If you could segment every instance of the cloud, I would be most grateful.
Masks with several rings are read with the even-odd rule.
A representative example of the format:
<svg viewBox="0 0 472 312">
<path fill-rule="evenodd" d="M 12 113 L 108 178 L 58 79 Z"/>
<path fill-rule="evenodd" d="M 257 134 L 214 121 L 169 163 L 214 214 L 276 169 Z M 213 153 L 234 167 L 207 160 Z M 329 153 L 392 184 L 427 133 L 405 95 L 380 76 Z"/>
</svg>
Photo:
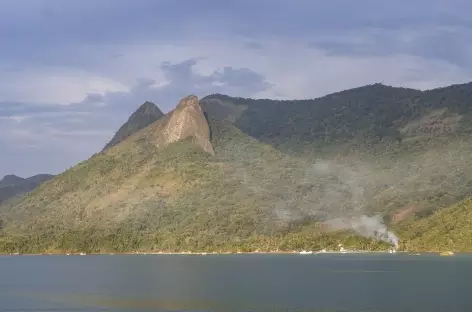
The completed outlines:
<svg viewBox="0 0 472 312">
<path fill-rule="evenodd" d="M 60 104 L 67 104 L 74 101 L 81 101 L 88 92 L 96 92 L 100 93 L 121 90 L 126 90 L 126 87 L 111 79 L 93 73 L 75 70 L 64 70 L 53 68 L 48 69 L 11 72 L 4 73 L 0 75 L 0 101 L 15 101 Z M 25 85 L 27 91 L 25 93 Z"/>
<path fill-rule="evenodd" d="M 415 56 L 428 59 L 447 62 L 459 66 L 466 66 L 470 68 L 472 65 L 472 43 L 465 39 L 470 36 L 471 30 L 467 28 L 461 27 L 429 26 L 415 29 L 397 29 L 393 30 L 376 28 L 370 29 L 357 29 L 345 32 L 341 34 L 332 34 L 321 37 L 307 44 L 309 46 L 324 50 L 331 55 L 356 56 L 389 56 L 401 54 Z"/>
<path fill-rule="evenodd" d="M 0 144 L 5 147 L 0 158 L 0 174 L 7 174 L 11 168 L 6 164 L 13 163 L 19 164 L 15 172 L 26 176 L 41 172 L 57 173 L 99 151 L 119 127 L 140 104 L 147 100 L 151 100 L 159 104 L 160 108 L 166 112 L 174 108 L 179 99 L 189 94 L 196 94 L 203 96 L 213 91 L 229 93 L 234 92 L 249 95 L 265 90 L 271 86 L 264 77 L 248 69 L 237 69 L 230 67 L 215 71 L 209 75 L 195 74 L 194 67 L 197 63 L 197 59 L 190 59 L 179 63 L 165 62 L 160 66 L 167 83 L 157 84 L 155 80 L 148 78 L 137 79 L 134 85 L 125 91 L 116 91 L 101 93 L 88 93 L 82 101 L 63 105 L 53 105 L 0 102 Z M 57 159 L 57 162 L 45 161 L 44 155 L 49 154 L 49 159 Z M 28 165 L 21 159 L 29 159 Z M 17 159 L 15 155 L 23 154 Z M 215 83 L 219 83 L 219 87 L 215 87 Z"/>
</svg>

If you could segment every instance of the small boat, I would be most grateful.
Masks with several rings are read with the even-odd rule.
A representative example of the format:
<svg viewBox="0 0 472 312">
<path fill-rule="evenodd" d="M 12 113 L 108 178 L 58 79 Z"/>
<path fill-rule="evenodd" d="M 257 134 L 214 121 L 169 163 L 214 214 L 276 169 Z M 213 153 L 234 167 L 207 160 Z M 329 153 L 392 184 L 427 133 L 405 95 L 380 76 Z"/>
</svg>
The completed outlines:
<svg viewBox="0 0 472 312">
<path fill-rule="evenodd" d="M 304 250 L 302 251 L 298 254 L 303 254 L 303 255 L 307 254 L 311 254 L 314 252 L 310 251 L 306 251 Z"/>
<path fill-rule="evenodd" d="M 79 255 L 81 256 L 85 256 L 87 254 L 83 252 L 82 251 Z"/>
<path fill-rule="evenodd" d="M 446 252 L 442 252 L 441 251 L 440 256 L 454 256 L 454 252 L 448 251 Z"/>
</svg>

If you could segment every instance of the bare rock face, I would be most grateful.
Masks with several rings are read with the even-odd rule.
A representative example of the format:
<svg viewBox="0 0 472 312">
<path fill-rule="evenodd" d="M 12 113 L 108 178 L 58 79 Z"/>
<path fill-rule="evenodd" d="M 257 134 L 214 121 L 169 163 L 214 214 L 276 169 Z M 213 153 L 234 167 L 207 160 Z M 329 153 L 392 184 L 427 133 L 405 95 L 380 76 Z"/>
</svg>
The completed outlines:
<svg viewBox="0 0 472 312">
<path fill-rule="evenodd" d="M 182 99 L 174 110 L 170 113 L 168 118 L 163 126 L 162 133 L 162 143 L 167 144 L 192 137 L 198 145 L 202 147 L 204 151 L 214 155 L 214 151 L 210 141 L 210 129 L 208 123 L 200 106 L 197 97 L 193 95 L 191 95 Z"/>
</svg>

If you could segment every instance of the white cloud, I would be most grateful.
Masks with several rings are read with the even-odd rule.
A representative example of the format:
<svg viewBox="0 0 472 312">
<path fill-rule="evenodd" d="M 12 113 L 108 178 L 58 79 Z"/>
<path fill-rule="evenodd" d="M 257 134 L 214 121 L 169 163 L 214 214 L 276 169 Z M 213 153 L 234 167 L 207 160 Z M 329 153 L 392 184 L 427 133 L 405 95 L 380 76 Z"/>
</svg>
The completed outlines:
<svg viewBox="0 0 472 312">
<path fill-rule="evenodd" d="M 144 50 L 139 47 L 129 47 L 126 51 L 122 50 L 123 55 L 133 55 L 133 59 L 144 63 L 150 63 L 158 59 L 166 59 L 175 62 L 198 56 L 205 56 L 195 66 L 196 74 L 207 75 L 226 66 L 231 66 L 235 68 L 248 68 L 266 77 L 268 82 L 275 85 L 269 90 L 253 93 L 247 92 L 238 95 L 243 96 L 286 98 L 311 98 L 346 89 L 371 83 L 380 82 L 397 86 L 405 86 L 423 89 L 427 89 L 470 80 L 472 76 L 469 71 L 447 61 L 438 59 L 429 59 L 418 56 L 401 53 L 395 53 L 383 55 L 343 55 L 331 54 L 321 49 L 307 46 L 305 41 L 282 41 L 275 39 L 270 39 L 260 42 L 258 49 L 248 48 L 245 40 L 233 40 L 196 42 L 171 46 L 149 45 Z"/>
<path fill-rule="evenodd" d="M 184 42 L 171 44 L 151 43 L 127 45 L 117 45 L 83 46 L 74 50 L 66 49 L 70 57 L 76 59 L 79 65 L 67 67 L 63 64 L 0 73 L 0 100 L 8 101 L 38 102 L 67 104 L 81 101 L 90 93 L 103 95 L 108 92 L 127 92 L 136 86 L 137 79 L 152 79 L 154 86 L 163 86 L 169 83 L 169 79 L 162 67 L 163 62 L 177 63 L 190 59 L 198 59 L 193 69 L 195 74 L 206 76 L 226 67 L 239 68 L 247 68 L 265 77 L 273 86 L 270 90 L 258 91 L 235 89 L 243 96 L 285 98 L 310 98 L 353 87 L 376 82 L 425 89 L 470 80 L 471 76 L 468 71 L 444 59 L 422 57 L 418 55 L 412 55 L 401 51 L 374 55 L 368 53 L 348 54 L 337 54 L 320 47 L 308 45 L 306 40 L 294 39 L 290 40 L 271 37 L 258 41 L 258 48 L 253 48 L 247 44 L 249 39 L 244 37 L 235 37 L 225 40 L 221 39 L 197 41 L 191 40 Z M 339 37 L 346 43 L 359 46 L 359 42 L 364 42 L 366 46 L 373 45 L 371 34 L 380 35 L 372 30 L 368 36 L 354 36 L 347 38 Z M 392 36 L 396 36 L 396 42 L 408 43 L 407 32 L 388 32 Z M 86 60 L 88 64 L 85 69 L 79 67 Z M 221 80 L 214 84 L 225 84 Z M 416 38 L 419 34 L 409 35 Z"/>
<path fill-rule="evenodd" d="M 101 94 L 114 91 L 126 91 L 127 87 L 123 85 L 111 78 L 94 73 L 73 69 L 67 69 L 49 68 L 33 68 L 11 72 L 4 72 L 0 74 L 0 101 L 8 101 L 38 103 L 65 104 L 81 101 L 91 92 Z"/>
</svg>

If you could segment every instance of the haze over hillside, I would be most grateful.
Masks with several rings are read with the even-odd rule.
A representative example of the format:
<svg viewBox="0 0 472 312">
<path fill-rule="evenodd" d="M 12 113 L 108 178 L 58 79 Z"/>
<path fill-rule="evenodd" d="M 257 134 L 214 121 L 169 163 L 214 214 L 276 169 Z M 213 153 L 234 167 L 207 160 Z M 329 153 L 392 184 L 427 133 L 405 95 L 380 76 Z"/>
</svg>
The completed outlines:
<svg viewBox="0 0 472 312">
<path fill-rule="evenodd" d="M 194 96 L 185 97 L 173 111 L 160 118 L 158 112 L 144 122 L 128 123 L 119 129 L 133 128 L 102 152 L 68 170 L 24 197 L 0 207 L 5 226 L 2 248 L 6 250 L 38 251 L 45 250 L 194 250 L 317 249 L 336 246 L 341 243 L 358 248 L 375 249 L 396 243 L 396 238 L 386 227 L 394 228 L 400 237 L 400 247 L 431 248 L 430 242 L 423 246 L 411 234 L 417 226 L 419 232 L 426 229 L 421 223 L 423 218 L 437 218 L 443 208 L 467 198 L 472 193 L 472 143 L 470 137 L 472 85 L 468 84 L 427 91 L 396 88 L 376 84 L 332 94 L 320 99 L 293 101 L 253 100 L 212 94 L 198 101 Z M 142 116 L 140 109 L 132 116 Z"/>
</svg>

